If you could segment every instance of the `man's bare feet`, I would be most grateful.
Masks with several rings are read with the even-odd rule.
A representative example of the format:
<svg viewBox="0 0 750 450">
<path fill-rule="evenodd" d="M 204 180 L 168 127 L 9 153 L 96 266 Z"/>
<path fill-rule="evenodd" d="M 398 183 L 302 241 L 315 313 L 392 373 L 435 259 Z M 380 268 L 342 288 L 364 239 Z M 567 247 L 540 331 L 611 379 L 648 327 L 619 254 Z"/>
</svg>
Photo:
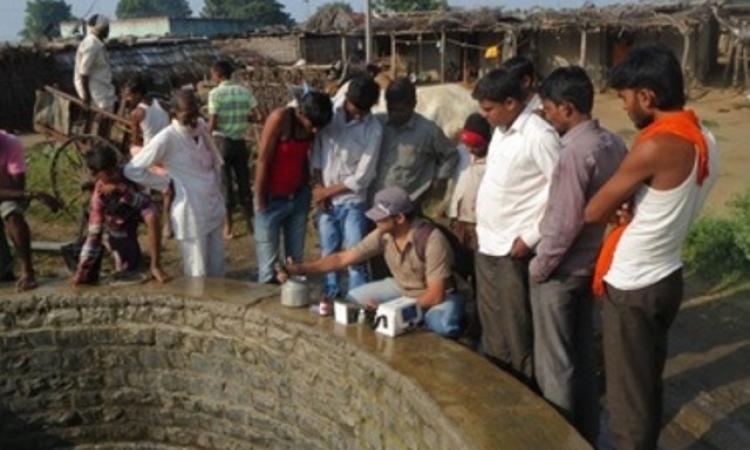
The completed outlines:
<svg viewBox="0 0 750 450">
<path fill-rule="evenodd" d="M 161 267 L 152 267 L 150 270 L 151 274 L 157 282 L 161 283 L 165 283 L 169 280 L 169 276 L 165 273 Z"/>
<path fill-rule="evenodd" d="M 224 225 L 223 232 L 223 236 L 225 240 L 230 240 L 234 239 L 235 236 L 233 232 L 233 225 L 231 221 L 229 220 L 225 220 Z"/>
<path fill-rule="evenodd" d="M 174 237 L 174 233 L 172 229 L 171 224 L 167 220 L 162 227 L 162 235 L 163 239 L 168 240 L 166 239 L 171 239 Z"/>
<path fill-rule="evenodd" d="M 33 275 L 22 275 L 16 284 L 16 291 L 21 292 L 26 291 L 34 289 L 38 287 L 38 283 Z"/>
</svg>

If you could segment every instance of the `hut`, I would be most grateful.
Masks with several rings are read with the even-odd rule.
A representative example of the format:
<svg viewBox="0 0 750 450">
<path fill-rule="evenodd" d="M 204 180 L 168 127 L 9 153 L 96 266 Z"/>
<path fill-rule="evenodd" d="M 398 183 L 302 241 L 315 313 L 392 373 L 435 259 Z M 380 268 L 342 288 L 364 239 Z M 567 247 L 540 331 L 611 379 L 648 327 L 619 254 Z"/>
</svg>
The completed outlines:
<svg viewBox="0 0 750 450">
<path fill-rule="evenodd" d="M 721 7 L 708 2 L 680 3 L 628 4 L 599 7 L 589 5 L 575 9 L 535 9 L 507 11 L 499 8 L 382 14 L 372 19 L 374 60 L 390 70 L 392 75 L 411 74 L 423 81 L 456 81 L 480 74 L 516 54 L 523 54 L 533 59 L 540 74 L 544 75 L 558 66 L 576 64 L 584 66 L 594 80 L 601 84 L 610 68 L 625 56 L 632 46 L 650 42 L 660 42 L 673 49 L 680 59 L 688 80 L 692 82 L 705 82 L 716 64 L 719 33 L 719 26 L 711 7 Z M 321 17 L 314 17 L 295 31 L 296 56 L 312 64 L 327 64 L 364 58 L 364 21 L 361 14 L 332 11 Z M 248 38 L 252 41 L 267 38 L 257 34 Z"/>
</svg>

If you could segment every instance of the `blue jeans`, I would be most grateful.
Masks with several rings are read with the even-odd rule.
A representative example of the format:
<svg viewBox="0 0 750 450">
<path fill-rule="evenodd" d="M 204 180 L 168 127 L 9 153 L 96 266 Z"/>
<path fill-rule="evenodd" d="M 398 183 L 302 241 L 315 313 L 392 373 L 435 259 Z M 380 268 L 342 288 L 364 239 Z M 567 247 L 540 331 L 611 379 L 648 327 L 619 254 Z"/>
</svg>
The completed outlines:
<svg viewBox="0 0 750 450">
<path fill-rule="evenodd" d="M 322 257 L 344 250 L 352 248 L 366 236 L 368 228 L 368 220 L 365 215 L 366 207 L 365 203 L 347 203 L 339 205 L 333 205 L 329 211 L 320 211 L 317 218 Z M 348 291 L 368 282 L 367 264 L 357 264 L 348 267 Z M 325 274 L 324 283 L 324 291 L 327 298 L 332 299 L 341 297 L 341 291 L 339 285 L 339 274 L 335 272 L 330 272 Z"/>
<path fill-rule="evenodd" d="M 304 187 L 290 198 L 281 198 L 271 199 L 263 212 L 256 212 L 254 220 L 254 235 L 259 272 L 258 281 L 262 283 L 268 283 L 275 279 L 274 265 L 279 261 L 279 242 L 282 231 L 284 238 L 284 263 L 289 256 L 296 262 L 302 262 L 305 244 L 307 216 L 311 200 L 311 193 L 309 187 Z"/>
<path fill-rule="evenodd" d="M 424 316 L 425 325 L 427 329 L 441 336 L 452 338 L 460 337 L 462 329 L 461 325 L 464 313 L 464 300 L 457 292 L 450 292 L 444 297 L 443 301 L 427 310 Z M 348 295 L 348 300 L 362 305 L 371 300 L 382 303 L 397 299 L 402 296 L 400 289 L 394 278 L 387 278 L 382 280 L 369 283 L 350 291 Z"/>
</svg>

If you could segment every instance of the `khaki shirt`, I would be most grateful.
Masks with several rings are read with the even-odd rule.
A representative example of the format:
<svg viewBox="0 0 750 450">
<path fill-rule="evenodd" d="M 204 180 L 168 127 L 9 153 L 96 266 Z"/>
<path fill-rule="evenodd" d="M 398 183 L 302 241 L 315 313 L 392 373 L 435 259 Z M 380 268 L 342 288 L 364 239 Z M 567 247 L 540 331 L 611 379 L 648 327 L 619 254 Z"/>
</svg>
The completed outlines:
<svg viewBox="0 0 750 450">
<path fill-rule="evenodd" d="M 427 240 L 425 251 L 425 261 L 422 262 L 416 252 L 413 241 L 414 231 L 425 220 L 417 219 L 412 224 L 411 230 L 403 251 L 397 247 L 393 238 L 390 234 L 383 234 L 377 229 L 370 233 L 361 242 L 351 249 L 355 254 L 358 261 L 363 261 L 382 253 L 386 262 L 403 295 L 409 297 L 418 297 L 425 292 L 428 280 L 445 279 L 452 276 L 453 253 L 448 241 L 439 229 L 435 228 Z"/>
<path fill-rule="evenodd" d="M 389 124 L 387 114 L 381 114 L 377 116 L 383 125 L 383 135 L 377 171 L 377 176 L 372 186 L 371 195 L 386 187 L 399 186 L 408 192 L 413 199 L 419 198 L 434 179 L 449 179 L 459 161 L 459 155 L 456 147 L 445 135 L 440 127 L 434 122 L 415 112 L 407 123 L 399 127 Z"/>
</svg>

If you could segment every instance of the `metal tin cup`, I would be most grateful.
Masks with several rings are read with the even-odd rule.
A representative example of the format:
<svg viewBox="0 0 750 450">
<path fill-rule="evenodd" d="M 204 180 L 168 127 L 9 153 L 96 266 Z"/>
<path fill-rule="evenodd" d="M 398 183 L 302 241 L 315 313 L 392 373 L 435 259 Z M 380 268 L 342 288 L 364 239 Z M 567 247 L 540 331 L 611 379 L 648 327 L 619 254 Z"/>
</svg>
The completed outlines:
<svg viewBox="0 0 750 450">
<path fill-rule="evenodd" d="M 306 277 L 290 277 L 281 287 L 281 305 L 288 307 L 303 307 L 309 304 L 309 294 Z"/>
</svg>

